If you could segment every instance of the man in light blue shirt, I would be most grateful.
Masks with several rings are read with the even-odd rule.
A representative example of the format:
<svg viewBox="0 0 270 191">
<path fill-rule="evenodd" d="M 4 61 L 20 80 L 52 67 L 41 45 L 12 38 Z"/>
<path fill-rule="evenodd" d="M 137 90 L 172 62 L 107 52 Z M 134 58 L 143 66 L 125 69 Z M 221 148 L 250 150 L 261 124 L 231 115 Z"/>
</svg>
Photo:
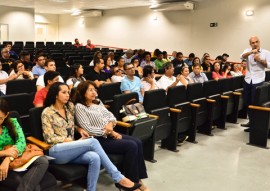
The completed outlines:
<svg viewBox="0 0 270 191">
<path fill-rule="evenodd" d="M 32 72 L 34 76 L 34 78 L 38 78 L 40 76 L 45 74 L 46 73 L 46 69 L 44 68 L 45 64 L 45 59 L 43 55 L 38 55 L 36 58 L 36 65 L 32 68 Z"/>
<path fill-rule="evenodd" d="M 142 104 L 143 100 L 144 92 L 143 87 L 140 80 L 141 79 L 136 76 L 135 75 L 135 69 L 133 64 L 131 63 L 126 63 L 124 64 L 124 68 L 126 75 L 126 76 L 122 81 L 120 87 L 121 91 L 124 93 L 137 92 L 139 97 L 139 102 L 141 102 Z"/>
<path fill-rule="evenodd" d="M 270 68 L 270 52 L 267 50 L 261 48 L 260 45 L 260 41 L 258 37 L 254 36 L 249 39 L 249 43 L 251 47 L 252 48 L 248 48 L 240 55 L 241 59 L 245 59 L 247 61 L 246 68 L 246 73 L 243 86 L 244 90 L 244 95 L 243 93 L 245 103 L 245 107 L 247 107 L 253 103 L 254 102 L 255 94 L 256 87 L 262 85 L 265 80 L 265 67 Z M 241 126 L 246 127 L 250 127 L 249 121 L 247 124 L 241 124 Z M 246 131 L 244 132 L 249 132 L 249 128 L 244 130 Z"/>
<path fill-rule="evenodd" d="M 197 82 L 202 83 L 206 81 L 208 81 L 208 79 L 206 75 L 205 74 L 205 73 L 200 72 L 201 68 L 201 65 L 198 63 L 194 63 L 193 68 L 193 72 L 190 73 L 189 76 L 193 81 L 193 82 Z"/>
</svg>

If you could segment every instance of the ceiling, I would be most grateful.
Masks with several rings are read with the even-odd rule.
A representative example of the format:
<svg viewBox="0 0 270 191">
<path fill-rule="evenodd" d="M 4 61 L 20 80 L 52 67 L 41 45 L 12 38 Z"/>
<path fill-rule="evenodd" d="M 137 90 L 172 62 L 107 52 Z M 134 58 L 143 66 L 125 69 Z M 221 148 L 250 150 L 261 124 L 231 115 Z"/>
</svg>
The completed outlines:
<svg viewBox="0 0 270 191">
<path fill-rule="evenodd" d="M 30 8 L 34 8 L 36 13 L 62 14 L 69 14 L 77 10 L 94 9 L 106 10 L 111 9 L 124 8 L 133 7 L 148 6 L 148 7 L 154 4 L 185 1 L 186 0 L 0 0 L 0 5 L 17 7 Z M 191 0 L 194 2 L 204 1 L 202 0 Z"/>
</svg>

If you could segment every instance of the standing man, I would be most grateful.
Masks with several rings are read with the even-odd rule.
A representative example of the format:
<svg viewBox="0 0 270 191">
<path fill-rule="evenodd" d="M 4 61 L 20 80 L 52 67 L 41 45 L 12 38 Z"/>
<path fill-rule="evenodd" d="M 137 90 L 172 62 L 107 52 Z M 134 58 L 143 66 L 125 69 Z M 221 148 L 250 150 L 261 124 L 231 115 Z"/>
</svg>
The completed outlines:
<svg viewBox="0 0 270 191">
<path fill-rule="evenodd" d="M 247 107 L 253 103 L 255 97 L 255 93 L 256 87 L 262 85 L 265 79 L 265 67 L 269 68 L 270 66 L 270 52 L 267 50 L 261 48 L 260 45 L 260 41 L 258 37 L 254 36 L 249 39 L 249 43 L 251 47 L 252 48 L 248 48 L 241 54 L 241 58 L 246 60 L 247 61 L 246 68 L 246 73 L 243 86 L 244 90 L 244 94 L 245 106 Z M 241 124 L 241 126 L 246 127 L 250 127 L 249 121 L 247 124 Z M 250 130 L 249 128 L 244 130 L 245 132 L 249 132 Z"/>
</svg>

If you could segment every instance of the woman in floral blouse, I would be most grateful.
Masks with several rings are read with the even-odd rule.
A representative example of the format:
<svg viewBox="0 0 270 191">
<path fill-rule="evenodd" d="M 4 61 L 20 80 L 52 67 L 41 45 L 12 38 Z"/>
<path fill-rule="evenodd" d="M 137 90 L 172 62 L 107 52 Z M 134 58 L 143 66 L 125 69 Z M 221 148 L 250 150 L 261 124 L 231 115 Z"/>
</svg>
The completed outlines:
<svg viewBox="0 0 270 191">
<path fill-rule="evenodd" d="M 94 138 L 89 136 L 88 133 L 74 124 L 74 105 L 69 100 L 69 89 L 67 85 L 61 82 L 57 82 L 51 86 L 48 93 L 44 104 L 46 107 L 42 114 L 42 124 L 44 139 L 46 142 L 52 146 L 49 150 L 49 155 L 57 159 L 52 161 L 57 164 L 75 163 L 76 164 L 89 164 L 87 179 L 87 191 L 96 191 L 96 186 L 100 171 L 100 165 L 102 165 L 116 183 L 116 186 L 125 190 L 135 190 L 140 187 L 140 184 L 134 183 L 122 175 L 112 163 L 107 156 L 97 140 Z M 74 141 L 74 132 L 75 128 L 82 136 L 81 140 Z"/>
<path fill-rule="evenodd" d="M 12 187 L 11 185 L 16 183 L 17 172 L 13 171 L 9 171 L 9 163 L 13 160 L 19 156 L 21 156 L 26 146 L 25 138 L 22 130 L 16 118 L 9 118 L 8 115 L 9 115 L 7 103 L 4 99 L 0 99 L 0 159 L 1 163 L 0 168 L 0 185 L 7 187 Z M 37 160 L 33 162 L 29 170 L 19 175 L 23 175 L 22 180 L 17 187 L 17 191 L 28 191 L 39 190 L 39 185 L 40 181 L 44 178 L 45 179 L 44 175 L 47 170 L 48 166 L 48 160 L 43 156 L 37 159 Z M 3 150 L 3 148 L 8 145 L 13 145 L 13 147 Z"/>
</svg>

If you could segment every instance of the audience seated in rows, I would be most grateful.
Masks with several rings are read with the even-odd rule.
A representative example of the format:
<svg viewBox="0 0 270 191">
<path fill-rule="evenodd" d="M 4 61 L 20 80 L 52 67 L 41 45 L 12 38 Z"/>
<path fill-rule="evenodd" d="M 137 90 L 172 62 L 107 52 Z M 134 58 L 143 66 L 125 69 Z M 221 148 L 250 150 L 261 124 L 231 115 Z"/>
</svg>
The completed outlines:
<svg viewBox="0 0 270 191">
<path fill-rule="evenodd" d="M 155 66 L 155 68 L 158 69 L 162 69 L 163 64 L 167 62 L 165 61 L 167 60 L 163 59 L 163 55 L 161 51 L 157 52 L 156 53 L 156 57 L 157 55 L 155 62 L 154 60 Z"/>
<path fill-rule="evenodd" d="M 230 74 L 231 68 L 231 64 L 229 63 L 225 63 L 221 70 L 221 75 L 222 73 L 223 78 L 230 78 L 231 76 L 231 72 Z"/>
<path fill-rule="evenodd" d="M 204 56 L 204 58 L 202 60 L 202 67 L 204 72 L 210 72 L 212 69 L 211 61 L 210 60 L 210 56 L 206 56 L 208 55 Z"/>
<path fill-rule="evenodd" d="M 143 78 L 141 79 L 141 83 L 143 87 L 144 91 L 155 90 L 153 89 L 158 89 L 158 87 L 157 83 L 155 79 L 155 71 L 153 67 L 154 66 L 146 65 L 143 69 Z"/>
<path fill-rule="evenodd" d="M 163 55 L 163 59 L 167 62 L 171 62 L 171 61 L 168 57 L 167 51 L 163 51 L 162 53 Z"/>
<path fill-rule="evenodd" d="M 241 66 L 239 64 L 235 63 L 234 62 L 231 66 L 231 68 L 232 68 L 230 72 L 232 76 L 232 77 L 244 75 L 243 74 L 241 70 Z"/>
<path fill-rule="evenodd" d="M 139 97 L 139 102 L 143 102 L 144 91 L 139 77 L 135 76 L 135 69 L 133 64 L 131 63 L 125 63 L 124 66 L 125 71 L 126 75 L 124 79 L 122 81 L 120 87 L 122 93 L 124 93 L 137 92 Z"/>
<path fill-rule="evenodd" d="M 140 66 L 139 65 L 139 59 L 134 57 L 131 61 L 131 62 L 134 66 L 135 71 L 135 75 L 140 78 L 142 77 L 143 73 L 142 67 Z"/>
<path fill-rule="evenodd" d="M 113 66 L 111 65 L 112 63 L 111 57 L 107 56 L 104 58 L 104 68 L 103 69 L 105 73 L 106 73 L 109 78 L 112 76 L 112 70 Z"/>
<path fill-rule="evenodd" d="M 2 64 L 0 61 L 0 90 L 2 94 L 6 94 L 6 83 L 11 80 L 13 80 L 17 78 L 17 75 L 16 74 L 10 75 L 9 75 L 4 71 L 2 69 Z"/>
<path fill-rule="evenodd" d="M 187 57 L 184 61 L 188 66 L 192 66 L 194 58 L 195 58 L 195 54 L 194 53 L 190 53 L 188 57 L 188 59 Z"/>
<path fill-rule="evenodd" d="M 101 51 L 96 51 L 94 54 L 93 58 L 90 63 L 89 66 L 94 66 L 94 61 L 100 59 L 102 59 L 102 55 Z"/>
<path fill-rule="evenodd" d="M 106 109 L 101 101 L 96 99 L 97 95 L 97 91 L 95 88 L 95 83 L 87 80 L 87 81 L 80 83 L 75 91 L 75 95 L 73 100 L 75 105 L 75 115 L 76 121 L 80 127 L 84 129 L 89 135 L 93 135 L 97 139 L 104 150 L 107 154 L 119 154 L 124 156 L 122 164 L 122 173 L 133 182 L 141 183 L 141 179 L 144 179 L 148 177 L 146 170 L 146 166 L 144 160 L 142 142 L 140 139 L 127 135 L 118 133 L 113 129 L 116 124 L 116 119 L 112 113 Z M 144 190 L 146 188 L 141 188 Z"/>
<path fill-rule="evenodd" d="M 8 64 L 10 67 L 15 61 L 14 59 L 10 57 L 10 53 L 8 48 L 3 48 L 1 51 L 1 58 L 0 60 L 2 64 Z"/>
<path fill-rule="evenodd" d="M 30 70 L 32 70 L 32 68 L 34 65 L 32 61 L 31 60 L 31 56 L 29 52 L 25 50 L 22 50 L 20 53 L 20 59 L 24 65 L 25 67 L 25 69 Z"/>
<path fill-rule="evenodd" d="M 151 53 L 149 52 L 144 52 L 144 58 L 141 63 L 140 66 L 143 68 L 148 65 L 152 66 L 152 68 L 153 66 L 155 70 L 155 64 L 152 60 L 151 62 Z"/>
<path fill-rule="evenodd" d="M 87 78 L 88 79 L 94 82 L 95 83 L 97 88 L 101 87 L 99 86 L 105 83 L 111 83 L 111 81 L 107 74 L 104 71 L 104 60 L 102 59 L 97 59 L 95 60 L 94 61 L 94 68 L 90 70 L 90 71 Z"/>
<path fill-rule="evenodd" d="M 70 68 L 70 75 L 67 80 L 66 83 L 68 85 L 69 89 L 76 88 L 81 81 L 85 81 L 86 80 L 83 76 L 84 72 L 84 70 L 81 64 L 73 64 Z"/>
<path fill-rule="evenodd" d="M 17 60 L 19 59 L 19 55 L 14 51 L 12 49 L 12 44 L 8 43 L 6 43 L 5 48 L 7 48 L 9 51 L 10 56 L 14 59 Z"/>
<path fill-rule="evenodd" d="M 45 62 L 44 69 L 45 67 L 46 72 L 51 71 L 56 71 L 56 66 L 55 61 L 51 59 L 47 59 Z M 46 86 L 45 84 L 44 77 L 45 73 L 44 75 L 39 76 L 36 82 L 37 91 L 38 91 Z M 64 82 L 64 81 L 60 74 L 59 75 L 59 82 Z"/>
<path fill-rule="evenodd" d="M 173 87 L 179 85 L 184 85 L 180 82 L 181 78 L 181 75 L 179 74 L 175 77 L 174 75 L 173 77 L 174 71 L 174 67 L 172 63 L 170 62 L 168 62 L 164 64 L 163 67 L 165 69 L 165 73 L 162 76 L 157 82 L 158 87 L 163 89 L 167 91 L 169 87 Z"/>
<path fill-rule="evenodd" d="M 85 47 L 92 50 L 93 49 L 95 48 L 95 45 L 91 43 L 91 40 L 89 39 L 88 38 L 87 43 Z"/>
<path fill-rule="evenodd" d="M 36 65 L 32 68 L 32 72 L 34 76 L 34 78 L 38 78 L 39 76 L 44 75 L 44 74 L 46 71 L 44 67 L 45 63 L 45 59 L 43 55 L 42 54 L 38 54 L 36 57 Z"/>
<path fill-rule="evenodd" d="M 178 52 L 176 55 L 176 57 L 173 61 L 172 59 L 172 63 L 174 67 L 178 67 L 182 68 L 184 66 L 189 66 L 184 62 L 183 57 L 183 53 L 182 52 Z"/>
<path fill-rule="evenodd" d="M 186 66 L 182 67 L 181 69 L 180 82 L 185 86 L 187 86 L 189 84 L 194 83 L 194 82 L 190 76 L 189 75 L 189 68 Z"/>
<path fill-rule="evenodd" d="M 78 38 L 75 38 L 74 42 L 75 42 L 73 45 L 74 47 L 79 48 L 81 46 L 83 46 L 82 43 L 80 43 Z"/>
<path fill-rule="evenodd" d="M 124 58 L 124 63 L 131 63 L 131 61 L 134 56 L 133 53 L 135 52 L 131 49 L 128 49 L 122 57 Z"/>
<path fill-rule="evenodd" d="M 52 71 L 47 71 L 43 76 L 44 84 L 45 82 L 45 87 L 43 87 L 39 90 L 36 93 L 34 98 L 33 105 L 36 107 L 43 107 L 44 102 L 46 98 L 48 91 L 52 84 L 56 83 L 54 82 L 59 82 L 59 80 L 60 74 L 58 72 L 54 71 L 50 70 Z"/>
<path fill-rule="evenodd" d="M 30 71 L 28 71 L 26 70 L 24 65 L 21 60 L 16 60 L 18 61 L 15 61 L 13 65 L 13 69 L 10 73 L 9 76 L 11 76 L 15 74 L 16 76 L 15 80 L 16 79 L 30 79 L 30 80 L 34 79 L 33 73 Z"/>
<path fill-rule="evenodd" d="M 208 79 L 206 75 L 204 74 L 206 73 L 202 73 L 201 70 L 201 66 L 199 62 L 195 62 L 193 64 L 193 72 L 190 73 L 189 76 L 193 81 L 193 82 L 198 83 L 196 82 L 202 83 L 206 81 L 208 81 Z M 199 61 L 199 59 L 198 57 L 195 58 L 198 58 L 197 60 Z"/>
<path fill-rule="evenodd" d="M 122 82 L 123 78 L 124 80 L 125 75 L 124 75 L 122 70 L 118 68 L 120 67 L 116 66 L 114 68 L 113 66 L 112 73 L 111 82 Z"/>
</svg>

